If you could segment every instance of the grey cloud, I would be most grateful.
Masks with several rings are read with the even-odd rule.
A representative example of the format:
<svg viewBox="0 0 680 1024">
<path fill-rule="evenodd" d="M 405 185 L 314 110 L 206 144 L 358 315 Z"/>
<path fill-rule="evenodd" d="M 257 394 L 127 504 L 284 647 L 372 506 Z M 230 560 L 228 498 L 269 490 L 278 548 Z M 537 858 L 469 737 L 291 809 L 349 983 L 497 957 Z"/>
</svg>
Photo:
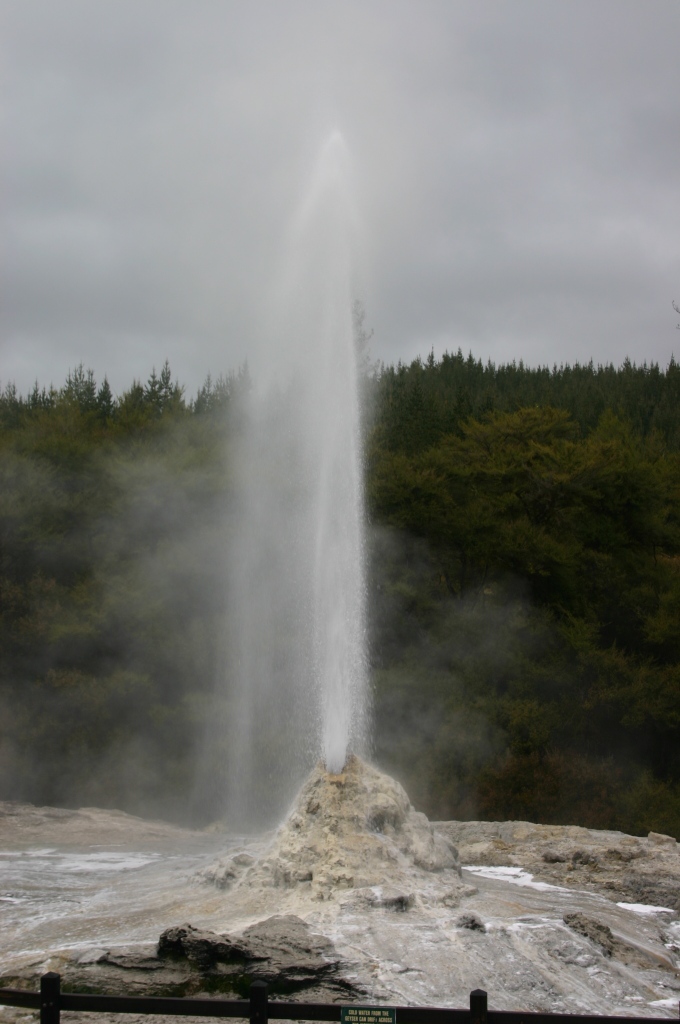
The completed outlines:
<svg viewBox="0 0 680 1024">
<path fill-rule="evenodd" d="M 2 378 L 29 388 L 35 376 L 58 383 L 80 359 L 120 389 L 169 357 L 176 373 L 193 390 L 205 375 L 264 357 L 263 309 L 285 254 L 285 234 L 324 136 L 339 125 L 353 154 L 358 202 L 365 225 L 365 298 L 375 354 L 389 361 L 460 346 L 486 358 L 530 361 L 657 359 L 665 366 L 678 339 L 670 299 L 680 299 L 680 205 L 677 194 L 680 104 L 680 9 L 675 0 L 544 3 L 538 0 L 483 4 L 437 0 L 332 0 L 326 3 L 132 0 L 0 0 L 5 63 L 3 258 Z"/>
</svg>

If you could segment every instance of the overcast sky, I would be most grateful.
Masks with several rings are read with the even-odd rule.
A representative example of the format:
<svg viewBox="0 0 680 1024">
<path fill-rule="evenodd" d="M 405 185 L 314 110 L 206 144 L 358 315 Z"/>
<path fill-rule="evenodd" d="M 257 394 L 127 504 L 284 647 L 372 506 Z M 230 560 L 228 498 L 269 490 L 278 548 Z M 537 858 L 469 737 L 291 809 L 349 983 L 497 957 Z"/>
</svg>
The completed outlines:
<svg viewBox="0 0 680 1024">
<path fill-rule="evenodd" d="M 209 370 L 217 374 L 261 353 L 261 311 L 285 256 L 285 234 L 325 138 L 339 128 L 349 148 L 363 230 L 363 291 L 374 356 L 389 361 L 462 348 L 485 360 L 530 362 L 656 360 L 664 366 L 680 346 L 672 300 L 680 301 L 680 0 L 166 0 L 0 0 L 2 112 L 2 382 L 59 384 L 80 361 L 119 391 L 168 359 L 191 395 Z"/>
</svg>

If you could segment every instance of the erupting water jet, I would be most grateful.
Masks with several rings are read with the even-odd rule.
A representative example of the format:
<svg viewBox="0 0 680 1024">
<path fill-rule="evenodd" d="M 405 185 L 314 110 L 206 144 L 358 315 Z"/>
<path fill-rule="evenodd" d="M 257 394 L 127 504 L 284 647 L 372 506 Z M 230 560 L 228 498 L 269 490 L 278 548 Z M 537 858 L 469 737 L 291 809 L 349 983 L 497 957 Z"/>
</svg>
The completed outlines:
<svg viewBox="0 0 680 1024">
<path fill-rule="evenodd" d="M 234 507 L 236 525 L 230 575 L 231 606 L 225 708 L 221 727 L 225 735 L 222 784 L 227 796 L 227 820 L 237 827 L 251 827 L 279 820 L 311 766 L 321 758 L 330 773 L 341 772 L 349 752 L 366 752 L 369 716 L 364 643 L 365 597 L 363 543 L 363 505 L 359 402 L 353 316 L 356 293 L 356 217 L 351 195 L 348 154 L 342 136 L 335 131 L 323 148 L 290 231 L 283 273 L 273 303 L 266 367 L 257 369 L 256 385 L 239 439 Z"/>
</svg>

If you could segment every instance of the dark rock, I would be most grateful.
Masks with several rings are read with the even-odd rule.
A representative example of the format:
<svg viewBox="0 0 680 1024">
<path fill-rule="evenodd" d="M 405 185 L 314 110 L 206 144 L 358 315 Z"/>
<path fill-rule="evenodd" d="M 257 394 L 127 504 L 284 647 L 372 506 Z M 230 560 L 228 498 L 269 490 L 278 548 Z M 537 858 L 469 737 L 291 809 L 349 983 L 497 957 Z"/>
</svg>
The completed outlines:
<svg viewBox="0 0 680 1024">
<path fill-rule="evenodd" d="M 553 850 L 545 850 L 542 855 L 542 860 L 547 863 L 562 863 L 566 862 L 567 857 L 563 854 Z"/>
<path fill-rule="evenodd" d="M 658 906 L 665 906 L 680 913 L 680 889 L 675 878 L 654 878 L 644 875 L 631 872 L 625 875 L 620 883 L 621 889 L 626 894 L 623 898 L 626 902 L 641 903 Z"/>
<path fill-rule="evenodd" d="M 205 984 L 206 974 L 199 971 L 185 958 L 179 960 L 175 957 L 158 957 L 155 945 L 141 944 L 137 946 L 116 947 L 107 951 L 97 948 L 86 951 L 70 961 L 66 959 L 60 967 L 64 987 L 70 991 L 135 996 L 194 996 L 213 988 Z M 224 992 L 231 992 L 233 988 L 227 987 Z"/>
<path fill-rule="evenodd" d="M 599 863 L 599 858 L 594 854 L 589 851 L 577 850 L 572 853 L 571 860 L 573 865 L 586 865 L 592 867 L 596 867 Z"/>
<path fill-rule="evenodd" d="M 606 890 L 608 897 L 619 903 L 619 901 L 665 907 L 680 913 L 680 888 L 675 877 L 665 878 L 654 878 L 646 874 L 629 872 L 608 879 L 602 882 L 602 888 Z"/>
<path fill-rule="evenodd" d="M 159 957 L 172 957 L 180 959 L 184 957 L 201 970 L 208 970 L 217 963 L 228 964 L 241 963 L 259 958 L 246 943 L 231 937 L 197 929 L 188 924 L 180 927 L 168 929 L 160 936 L 157 951 Z"/>
<path fill-rule="evenodd" d="M 564 913 L 563 918 L 564 923 L 573 930 L 599 945 L 606 956 L 612 956 L 615 946 L 615 940 L 609 927 L 580 913 Z"/>
<path fill-rule="evenodd" d="M 249 974 L 273 985 L 287 987 L 290 982 L 305 985 L 328 979 L 337 974 L 340 964 L 331 941 L 324 936 L 312 932 L 303 920 L 293 915 L 275 916 L 255 924 L 244 931 L 243 938 L 252 950 L 247 962 Z"/>
<path fill-rule="evenodd" d="M 163 962 L 154 954 L 153 947 L 132 947 L 117 947 L 113 951 L 109 951 L 93 962 L 136 971 L 155 971 L 163 970 L 164 966 Z M 80 959 L 78 963 L 83 964 L 88 962 Z"/>
<path fill-rule="evenodd" d="M 246 991 L 252 979 L 266 981 L 273 992 L 287 992 L 319 986 L 349 992 L 353 987 L 340 976 L 340 962 L 329 939 L 311 931 L 303 920 L 293 915 L 272 917 L 251 926 L 239 937 L 199 930 L 189 925 L 168 929 L 161 935 L 158 945 L 159 962 L 170 959 L 176 962 L 188 961 L 189 965 L 206 976 L 217 974 L 225 985 L 229 978 L 235 991 Z"/>
<path fill-rule="evenodd" d="M 617 848 L 608 848 L 605 853 L 605 858 L 616 863 L 627 863 L 641 855 L 636 851 Z"/>
<path fill-rule="evenodd" d="M 570 913 L 563 916 L 564 922 L 572 929 L 598 945 L 606 957 L 613 957 L 628 965 L 633 965 L 644 968 L 657 965 L 661 962 L 664 966 L 673 969 L 673 964 L 671 960 L 656 953 L 652 953 L 647 949 L 631 945 L 615 937 L 609 927 L 581 913 Z"/>
<path fill-rule="evenodd" d="M 472 913 L 464 913 L 456 921 L 456 927 L 467 929 L 473 931 L 478 931 L 485 932 L 486 930 L 485 926 L 478 916 Z"/>
<path fill-rule="evenodd" d="M 331 941 L 322 935 L 312 932 L 304 921 L 295 916 L 275 916 L 251 926 L 238 936 L 201 930 L 189 924 L 168 929 L 162 933 L 156 946 L 144 944 L 106 949 L 95 947 L 64 958 L 59 968 L 66 990 L 117 995 L 174 996 L 224 995 L 228 998 L 247 997 L 252 980 L 267 981 L 272 995 L 280 994 L 294 1001 L 298 992 L 306 1000 L 325 1002 L 341 999 L 351 1001 L 366 994 L 362 988 L 342 976 L 342 964 Z M 26 988 L 26 978 L 3 979 L 4 983 Z"/>
</svg>

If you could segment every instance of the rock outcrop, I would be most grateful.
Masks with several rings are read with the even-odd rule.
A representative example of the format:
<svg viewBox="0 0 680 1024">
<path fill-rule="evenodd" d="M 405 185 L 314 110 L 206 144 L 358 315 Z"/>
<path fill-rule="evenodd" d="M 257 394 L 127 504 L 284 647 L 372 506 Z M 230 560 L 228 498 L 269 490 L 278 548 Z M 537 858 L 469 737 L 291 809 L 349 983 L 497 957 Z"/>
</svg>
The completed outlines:
<svg viewBox="0 0 680 1024">
<path fill-rule="evenodd" d="M 524 868 L 540 880 L 566 887 L 603 893 L 614 901 L 661 906 L 680 912 L 680 844 L 672 837 L 652 832 L 646 837 L 636 837 L 613 831 L 593 830 L 578 826 L 552 826 L 521 822 L 437 822 L 434 827 L 456 844 L 464 865 L 514 866 Z"/>
<path fill-rule="evenodd" d="M 168 929 L 160 936 L 157 953 L 159 959 L 187 965 L 213 984 L 218 978 L 222 987 L 246 994 L 250 983 L 255 980 L 267 982 L 271 992 L 289 994 L 310 989 L 336 995 L 356 995 L 356 990 L 341 974 L 341 963 L 330 940 L 324 936 L 314 933 L 302 919 L 293 915 L 276 915 L 249 927 L 237 936 L 203 931 L 188 925 Z"/>
<path fill-rule="evenodd" d="M 111 948 L 96 947 L 70 955 L 64 952 L 58 965 L 65 989 L 114 994 L 195 996 L 212 994 L 235 998 L 246 998 L 252 981 L 259 980 L 267 982 L 272 995 L 294 1000 L 298 995 L 308 1001 L 357 1000 L 365 991 L 342 972 L 346 969 L 329 938 L 312 931 L 304 921 L 293 915 L 278 915 L 256 923 L 239 934 L 221 934 L 196 928 L 189 924 L 167 929 L 162 933 L 156 947 L 145 944 Z M 27 982 L 34 987 L 38 977 L 3 978 L 4 983 L 25 987 Z"/>
</svg>

